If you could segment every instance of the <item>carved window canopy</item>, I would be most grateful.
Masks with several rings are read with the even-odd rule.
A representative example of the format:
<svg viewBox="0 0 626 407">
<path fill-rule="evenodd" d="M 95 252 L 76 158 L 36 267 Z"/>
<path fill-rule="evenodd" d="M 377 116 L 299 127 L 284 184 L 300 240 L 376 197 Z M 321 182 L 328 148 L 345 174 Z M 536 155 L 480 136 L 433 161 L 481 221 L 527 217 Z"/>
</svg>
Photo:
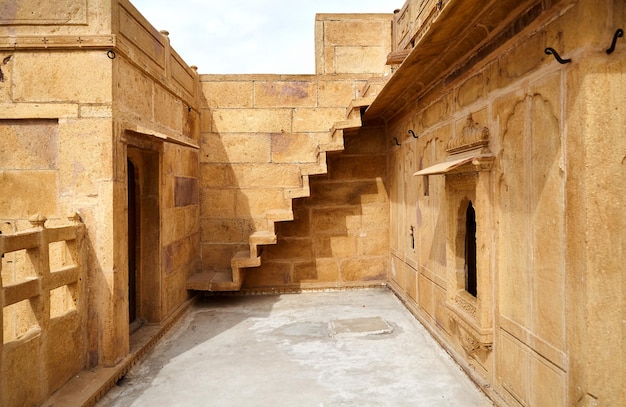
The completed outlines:
<svg viewBox="0 0 626 407">
<path fill-rule="evenodd" d="M 481 126 L 473 121 L 472 117 L 470 114 L 465 125 L 460 133 L 450 140 L 447 145 L 446 150 L 449 154 L 445 161 L 436 164 L 416 172 L 412 175 L 419 176 L 464 172 L 491 171 L 495 157 L 488 148 L 489 138 L 489 131 L 487 127 Z"/>
</svg>

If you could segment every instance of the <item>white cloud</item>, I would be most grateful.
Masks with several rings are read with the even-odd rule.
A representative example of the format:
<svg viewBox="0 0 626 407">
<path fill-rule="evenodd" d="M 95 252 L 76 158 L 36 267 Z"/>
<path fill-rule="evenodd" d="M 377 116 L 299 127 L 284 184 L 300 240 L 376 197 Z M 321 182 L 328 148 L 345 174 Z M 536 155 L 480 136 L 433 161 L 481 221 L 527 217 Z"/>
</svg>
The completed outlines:
<svg viewBox="0 0 626 407">
<path fill-rule="evenodd" d="M 316 13 L 390 13 L 404 4 L 403 0 L 302 0 L 179 0 L 175 2 L 168 0 L 130 0 L 133 4 L 152 24 L 156 29 L 169 31 L 171 44 L 188 64 L 198 66 L 201 73 L 314 73 L 314 22 Z"/>
</svg>

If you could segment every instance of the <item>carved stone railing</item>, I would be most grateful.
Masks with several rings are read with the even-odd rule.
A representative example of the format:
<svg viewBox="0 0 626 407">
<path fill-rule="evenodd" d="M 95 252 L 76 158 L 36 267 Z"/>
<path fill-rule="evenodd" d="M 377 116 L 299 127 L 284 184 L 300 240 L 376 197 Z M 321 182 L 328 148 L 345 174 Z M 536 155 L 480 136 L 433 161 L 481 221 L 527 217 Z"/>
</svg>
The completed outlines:
<svg viewBox="0 0 626 407">
<path fill-rule="evenodd" d="M 87 340 L 86 315 L 87 311 L 86 284 L 86 246 L 84 242 L 84 227 L 78 215 L 74 215 L 62 226 L 46 227 L 46 217 L 39 215 L 29 218 L 33 228 L 0 236 L 0 323 L 0 406 L 38 405 L 76 373 L 85 367 Z M 52 220 L 48 223 L 61 223 Z"/>
</svg>

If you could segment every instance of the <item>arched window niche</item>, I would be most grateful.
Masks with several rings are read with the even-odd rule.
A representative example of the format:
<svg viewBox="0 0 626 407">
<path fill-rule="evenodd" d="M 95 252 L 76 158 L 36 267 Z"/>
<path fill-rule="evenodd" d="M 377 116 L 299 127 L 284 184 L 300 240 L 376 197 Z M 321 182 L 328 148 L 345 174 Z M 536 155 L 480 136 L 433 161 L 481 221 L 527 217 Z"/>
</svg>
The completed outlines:
<svg viewBox="0 0 626 407">
<path fill-rule="evenodd" d="M 454 137 L 448 142 L 446 150 L 448 154 L 444 161 L 419 171 L 413 174 L 419 176 L 445 176 L 445 204 L 441 208 L 447 208 L 446 247 L 448 282 L 445 305 L 449 318 L 449 331 L 456 340 L 458 346 L 479 363 L 485 360 L 493 342 L 493 320 L 491 309 L 493 303 L 491 246 L 493 242 L 492 205 L 491 193 L 492 189 L 492 169 L 495 158 L 489 149 L 489 130 L 475 122 L 470 115 L 465 122 L 455 126 L 458 130 Z"/>
<path fill-rule="evenodd" d="M 474 297 L 477 297 L 477 289 L 476 250 L 476 214 L 471 200 L 469 202 L 466 209 L 465 218 L 465 290 Z"/>
</svg>

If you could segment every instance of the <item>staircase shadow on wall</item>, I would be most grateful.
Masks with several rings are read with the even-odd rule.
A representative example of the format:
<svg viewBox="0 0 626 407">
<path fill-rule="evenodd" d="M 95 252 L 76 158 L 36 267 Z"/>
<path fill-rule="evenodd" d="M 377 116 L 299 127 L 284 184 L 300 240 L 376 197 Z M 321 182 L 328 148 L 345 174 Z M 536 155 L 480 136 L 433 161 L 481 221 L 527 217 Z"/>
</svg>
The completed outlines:
<svg viewBox="0 0 626 407">
<path fill-rule="evenodd" d="M 344 137 L 345 147 L 343 152 L 328 153 L 328 174 L 310 176 L 311 197 L 293 200 L 294 221 L 277 223 L 277 244 L 267 247 L 261 267 L 250 271 L 244 284 L 244 288 L 255 288 L 291 290 L 374 286 L 386 283 L 388 274 L 389 229 L 389 197 L 386 185 L 387 177 L 386 150 L 384 135 L 381 128 L 370 128 L 351 132 Z"/>
</svg>

